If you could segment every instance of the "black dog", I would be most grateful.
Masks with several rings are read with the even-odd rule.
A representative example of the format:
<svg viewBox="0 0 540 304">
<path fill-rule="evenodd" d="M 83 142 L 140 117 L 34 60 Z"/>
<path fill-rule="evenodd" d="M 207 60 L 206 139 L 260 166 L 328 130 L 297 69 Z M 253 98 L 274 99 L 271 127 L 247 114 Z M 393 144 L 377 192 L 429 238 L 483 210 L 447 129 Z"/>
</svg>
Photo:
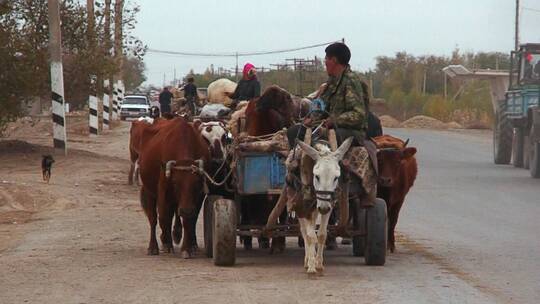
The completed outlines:
<svg viewBox="0 0 540 304">
<path fill-rule="evenodd" d="M 43 180 L 49 183 L 49 182 L 51 175 L 51 171 L 52 165 L 55 161 L 51 155 L 43 155 L 42 158 L 42 164 L 41 162 Z"/>
</svg>

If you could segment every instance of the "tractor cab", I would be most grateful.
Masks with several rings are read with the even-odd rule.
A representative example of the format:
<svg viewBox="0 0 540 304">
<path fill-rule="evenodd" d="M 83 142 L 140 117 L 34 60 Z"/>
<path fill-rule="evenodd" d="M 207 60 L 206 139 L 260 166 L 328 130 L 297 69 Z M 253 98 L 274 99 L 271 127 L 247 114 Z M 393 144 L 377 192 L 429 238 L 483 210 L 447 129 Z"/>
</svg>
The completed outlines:
<svg viewBox="0 0 540 304">
<path fill-rule="evenodd" d="M 512 51 L 511 56 L 510 89 L 518 89 L 519 87 L 528 86 L 536 87 L 540 85 L 540 44 L 532 43 L 521 45 L 518 51 Z"/>
</svg>

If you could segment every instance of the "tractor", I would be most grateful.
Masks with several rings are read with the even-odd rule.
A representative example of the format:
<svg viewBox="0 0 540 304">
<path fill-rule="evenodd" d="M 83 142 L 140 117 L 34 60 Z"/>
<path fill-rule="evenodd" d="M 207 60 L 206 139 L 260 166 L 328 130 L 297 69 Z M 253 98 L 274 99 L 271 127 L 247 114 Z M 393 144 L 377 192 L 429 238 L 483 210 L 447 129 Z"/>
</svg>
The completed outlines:
<svg viewBox="0 0 540 304">
<path fill-rule="evenodd" d="M 447 66 L 443 70 L 449 77 L 463 80 L 472 79 L 480 79 L 489 80 L 491 85 L 492 101 L 494 109 L 493 144 L 494 164 L 507 164 L 511 163 L 516 167 L 521 167 L 529 169 L 531 176 L 535 178 L 540 178 L 540 43 L 530 43 L 520 45 L 519 50 L 511 52 L 511 63 L 509 72 L 486 70 L 479 70 L 471 71 L 460 65 Z"/>
<path fill-rule="evenodd" d="M 494 136 L 494 160 L 496 164 L 507 164 L 511 162 L 514 166 L 528 168 L 532 177 L 540 178 L 540 60 L 540 44 L 525 44 L 520 46 L 519 50 L 511 52 L 511 67 L 509 75 L 509 86 L 504 100 L 501 100 L 495 113 Z"/>
</svg>

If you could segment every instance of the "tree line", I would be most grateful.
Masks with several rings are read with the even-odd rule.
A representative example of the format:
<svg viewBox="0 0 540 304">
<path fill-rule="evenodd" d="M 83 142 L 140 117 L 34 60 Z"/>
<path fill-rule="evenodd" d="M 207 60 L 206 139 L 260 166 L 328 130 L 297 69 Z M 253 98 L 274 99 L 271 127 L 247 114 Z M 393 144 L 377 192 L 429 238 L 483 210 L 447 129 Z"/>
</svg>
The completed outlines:
<svg viewBox="0 0 540 304">
<path fill-rule="evenodd" d="M 384 99 L 390 114 L 399 119 L 404 120 L 416 115 L 423 114 L 445 121 L 460 120 L 460 115 L 468 116 L 466 120 L 488 123 L 492 120 L 493 114 L 489 83 L 485 81 L 470 81 L 466 83 L 455 83 L 445 78 L 442 69 L 449 65 L 459 64 L 471 69 L 509 70 L 510 66 L 510 55 L 497 52 L 461 53 L 457 48 L 450 57 L 433 55 L 415 56 L 402 52 L 397 52 L 394 57 L 382 56 L 377 57 L 375 68 L 362 74 L 365 80 L 372 84 L 372 96 Z"/>
<path fill-rule="evenodd" d="M 510 56 L 504 53 L 496 52 L 461 53 L 459 49 L 455 49 L 451 56 L 443 56 L 431 55 L 415 56 L 404 52 L 398 52 L 393 56 L 380 56 L 376 58 L 376 63 L 374 68 L 365 72 L 355 71 L 370 87 L 372 99 L 385 104 L 384 112 L 378 114 L 388 114 L 400 120 L 405 120 L 416 115 L 427 115 L 445 121 L 455 120 L 473 122 L 477 121 L 487 125 L 491 122 L 493 115 L 489 83 L 485 81 L 472 81 L 465 83 L 455 83 L 445 78 L 442 69 L 448 65 L 459 64 L 471 69 L 509 70 L 510 66 Z M 319 85 L 328 79 L 323 65 L 320 63 L 308 71 L 304 70 L 295 70 L 290 68 L 258 70 L 258 76 L 263 89 L 275 84 L 298 96 L 305 96 L 318 89 Z M 216 73 L 210 66 L 204 73 L 198 74 L 192 71 L 188 74 L 194 77 L 196 84 L 200 87 L 207 87 L 209 83 L 220 78 L 226 78 L 236 81 L 235 73 L 227 72 Z"/>
<path fill-rule="evenodd" d="M 139 11 L 139 7 L 131 1 L 124 4 L 124 0 L 116 0 L 113 7 L 112 0 L 95 1 L 89 0 L 84 3 L 78 0 L 62 0 L 60 6 L 61 26 L 65 100 L 73 109 L 82 109 L 87 103 L 91 88 L 92 79 L 96 81 L 98 94 L 102 92 L 104 79 L 113 77 L 122 78 L 128 91 L 140 85 L 146 78 L 144 74 L 145 66 L 142 60 L 145 50 L 143 43 L 131 34 L 136 24 L 136 15 Z M 50 106 L 50 78 L 48 45 L 49 39 L 48 10 L 47 1 L 39 0 L 5 0 L 0 3 L 0 67 L 0 132 L 5 124 L 25 114 L 27 105 L 40 99 L 45 106 Z M 113 47 L 119 47 L 113 53 Z M 115 41 L 119 36 L 121 41 Z"/>
</svg>

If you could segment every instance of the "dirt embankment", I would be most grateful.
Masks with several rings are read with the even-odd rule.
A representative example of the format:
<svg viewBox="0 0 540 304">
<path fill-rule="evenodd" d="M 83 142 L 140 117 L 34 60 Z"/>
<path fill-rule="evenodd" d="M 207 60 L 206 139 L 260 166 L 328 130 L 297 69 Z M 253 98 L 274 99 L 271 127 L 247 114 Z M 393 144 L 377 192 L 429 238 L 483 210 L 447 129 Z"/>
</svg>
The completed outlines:
<svg viewBox="0 0 540 304">
<path fill-rule="evenodd" d="M 427 116 L 421 115 L 415 116 L 403 122 L 401 122 L 389 115 L 383 115 L 379 117 L 381 121 L 383 127 L 390 128 L 411 128 L 434 129 L 463 129 L 464 127 L 460 124 L 454 121 L 447 123 L 445 123 L 437 119 Z"/>
</svg>

